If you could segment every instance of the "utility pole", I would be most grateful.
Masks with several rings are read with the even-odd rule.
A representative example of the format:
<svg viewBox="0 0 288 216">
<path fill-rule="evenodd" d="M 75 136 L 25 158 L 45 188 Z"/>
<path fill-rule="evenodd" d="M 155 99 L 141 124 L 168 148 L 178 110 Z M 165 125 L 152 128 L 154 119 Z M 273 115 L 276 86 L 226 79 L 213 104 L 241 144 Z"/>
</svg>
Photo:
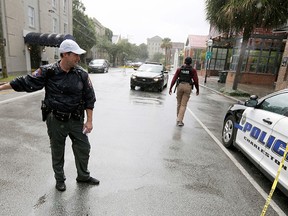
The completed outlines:
<svg viewBox="0 0 288 216">
<path fill-rule="evenodd" d="M 2 4 L 4 4 L 4 1 L 0 1 L 0 53 L 2 69 L 2 74 L 3 78 L 7 78 L 8 77 L 6 61 L 5 50 L 6 41 L 3 36 L 3 24 L 2 9 L 2 7 L 3 9 Z"/>
<path fill-rule="evenodd" d="M 212 56 L 212 49 L 213 41 L 214 40 L 210 39 L 207 41 L 208 51 L 206 53 L 206 57 L 205 76 L 204 82 L 206 85 L 207 79 L 207 74 L 208 66 L 210 70 L 210 64 Z"/>
</svg>

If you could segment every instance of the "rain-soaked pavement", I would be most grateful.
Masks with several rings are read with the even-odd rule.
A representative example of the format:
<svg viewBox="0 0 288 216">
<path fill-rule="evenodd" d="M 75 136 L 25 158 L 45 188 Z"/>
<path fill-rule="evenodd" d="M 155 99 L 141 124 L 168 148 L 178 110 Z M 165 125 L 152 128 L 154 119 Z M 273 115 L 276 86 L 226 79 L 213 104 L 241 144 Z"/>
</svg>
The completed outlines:
<svg viewBox="0 0 288 216">
<path fill-rule="evenodd" d="M 0 215 L 37 215 L 82 216 L 101 215 L 124 216 L 188 215 L 260 215 L 266 200 L 217 143 L 221 138 L 221 132 L 223 117 L 229 105 L 235 101 L 201 87 L 199 96 L 192 94 L 185 117 L 185 126 L 180 128 L 175 125 L 176 101 L 175 94 L 170 96 L 167 89 L 160 93 L 156 92 L 133 91 L 128 88 L 132 69 L 111 69 L 107 74 L 90 74 L 96 92 L 97 100 L 94 112 L 94 130 L 89 136 L 92 147 L 89 167 L 92 176 L 100 180 L 100 186 L 86 186 L 75 183 L 76 172 L 70 139 L 67 139 L 65 162 L 67 191 L 59 193 L 55 188 L 55 181 L 53 177 L 49 144 L 45 123 L 41 121 L 40 102 L 44 95 L 43 91 L 35 94 L 14 93 L 10 91 L 0 92 L 1 137 L 0 150 Z M 229 152 L 247 170 L 267 194 L 271 183 L 238 152 Z M 275 202 L 269 207 L 267 215 L 283 215 L 288 212 L 287 198 L 277 190 L 274 196 Z"/>
</svg>

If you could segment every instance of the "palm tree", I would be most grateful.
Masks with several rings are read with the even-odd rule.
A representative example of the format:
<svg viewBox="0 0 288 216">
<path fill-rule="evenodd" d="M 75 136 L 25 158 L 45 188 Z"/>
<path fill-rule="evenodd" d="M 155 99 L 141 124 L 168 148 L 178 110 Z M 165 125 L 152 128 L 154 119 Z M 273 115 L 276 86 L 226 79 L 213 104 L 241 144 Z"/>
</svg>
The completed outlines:
<svg viewBox="0 0 288 216">
<path fill-rule="evenodd" d="M 165 66 L 167 66 L 167 65 L 170 61 L 170 51 L 172 47 L 172 43 L 170 38 L 164 38 L 162 41 L 162 43 L 160 47 L 164 49 L 165 49 Z"/>
<path fill-rule="evenodd" d="M 237 90 L 238 83 L 240 78 L 241 69 L 244 56 L 248 41 L 252 33 L 255 28 L 276 28 L 281 26 L 287 22 L 288 16 L 287 10 L 288 6 L 288 1 L 286 0 L 217 0 L 206 0 L 206 18 L 212 26 L 216 27 L 220 32 L 228 33 L 237 33 L 241 32 L 243 36 L 238 62 L 236 69 L 235 77 L 233 85 L 233 90 Z"/>
<path fill-rule="evenodd" d="M 0 3 L 0 42 L 1 40 L 0 45 L 0 53 L 2 69 L 2 74 L 3 78 L 7 78 L 8 77 L 6 61 L 5 52 L 3 32 L 2 21 L 3 21 L 2 18 L 2 10 L 1 1 Z"/>
</svg>

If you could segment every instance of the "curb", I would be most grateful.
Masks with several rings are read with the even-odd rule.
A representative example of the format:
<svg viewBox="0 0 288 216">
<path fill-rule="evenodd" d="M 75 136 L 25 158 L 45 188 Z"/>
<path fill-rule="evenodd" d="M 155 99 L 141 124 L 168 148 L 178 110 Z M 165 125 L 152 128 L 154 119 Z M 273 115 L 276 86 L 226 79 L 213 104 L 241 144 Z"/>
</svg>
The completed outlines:
<svg viewBox="0 0 288 216">
<path fill-rule="evenodd" d="M 213 92 L 223 96 L 230 99 L 235 101 L 238 102 L 245 102 L 241 100 L 231 96 L 229 96 L 216 90 L 206 86 L 202 84 L 199 84 L 199 86 L 203 87 L 211 91 L 213 91 Z"/>
</svg>

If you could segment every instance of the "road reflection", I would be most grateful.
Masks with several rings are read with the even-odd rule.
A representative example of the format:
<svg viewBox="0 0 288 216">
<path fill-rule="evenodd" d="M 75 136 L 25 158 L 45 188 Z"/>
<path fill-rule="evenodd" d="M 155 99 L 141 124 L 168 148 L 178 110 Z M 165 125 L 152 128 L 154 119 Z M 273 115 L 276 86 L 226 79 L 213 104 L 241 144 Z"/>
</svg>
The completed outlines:
<svg viewBox="0 0 288 216">
<path fill-rule="evenodd" d="M 137 105 L 157 105 L 162 106 L 166 97 L 166 95 L 164 91 L 162 92 L 155 92 L 136 90 L 131 90 L 130 93 L 130 103 Z"/>
</svg>

